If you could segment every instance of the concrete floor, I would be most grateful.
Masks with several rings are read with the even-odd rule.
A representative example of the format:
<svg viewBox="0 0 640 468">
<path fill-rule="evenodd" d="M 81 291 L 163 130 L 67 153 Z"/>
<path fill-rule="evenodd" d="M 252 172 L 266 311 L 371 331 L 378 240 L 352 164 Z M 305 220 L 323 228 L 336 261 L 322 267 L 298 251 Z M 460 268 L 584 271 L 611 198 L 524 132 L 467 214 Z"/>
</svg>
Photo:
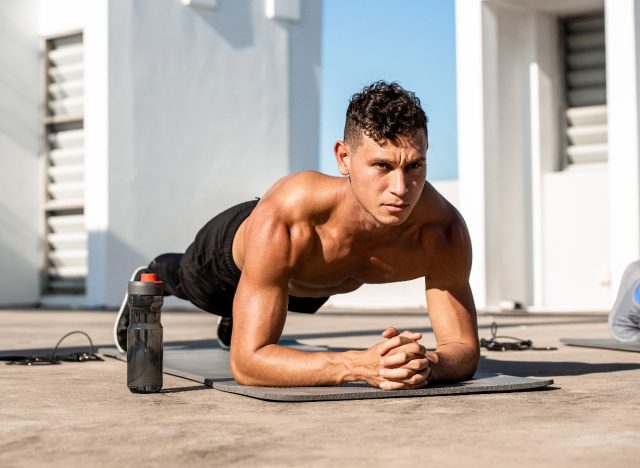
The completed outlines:
<svg viewBox="0 0 640 468">
<path fill-rule="evenodd" d="M 552 377 L 556 383 L 553 389 L 530 392 L 377 400 L 299 403 L 271 403 L 219 392 L 178 377 L 165 376 L 163 393 L 151 395 L 132 395 L 125 386 L 126 370 L 124 363 L 106 358 L 104 362 L 69 363 L 53 366 L 10 366 L 0 363 L 0 466 L 121 466 L 142 463 L 151 466 L 355 466 L 410 465 L 473 466 L 563 466 L 625 467 L 640 466 L 640 354 L 561 346 L 559 338 L 608 338 L 605 316 L 483 316 L 479 318 L 481 337 L 490 337 L 489 324 L 495 319 L 500 325 L 499 333 L 533 340 L 536 346 L 559 346 L 558 351 L 484 352 L 480 369 L 519 376 Z M 314 317 L 291 313 L 284 333 L 309 344 L 364 347 L 378 341 L 377 334 L 388 325 L 414 329 L 427 327 L 423 311 L 377 312 L 322 311 Z M 52 347 L 63 334 L 72 330 L 85 330 L 97 345 L 110 345 L 113 312 L 0 310 L 0 351 Z M 212 338 L 216 318 L 202 312 L 164 312 L 165 341 Z M 87 339 L 78 335 L 69 338 L 65 345 L 83 345 Z M 433 334 L 425 334 L 425 345 L 434 345 Z"/>
</svg>

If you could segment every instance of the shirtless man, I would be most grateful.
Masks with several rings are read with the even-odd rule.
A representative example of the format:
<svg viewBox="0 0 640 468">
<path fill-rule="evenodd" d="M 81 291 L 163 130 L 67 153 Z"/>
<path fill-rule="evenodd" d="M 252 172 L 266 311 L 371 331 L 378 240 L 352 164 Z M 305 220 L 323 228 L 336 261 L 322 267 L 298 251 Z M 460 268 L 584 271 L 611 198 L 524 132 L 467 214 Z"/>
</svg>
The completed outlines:
<svg viewBox="0 0 640 468">
<path fill-rule="evenodd" d="M 258 386 L 300 386 L 335 385 L 352 381 L 365 381 L 375 387 L 391 390 L 417 388 L 436 382 L 468 379 L 476 372 L 479 356 L 476 315 L 470 286 L 471 248 L 468 232 L 461 215 L 426 181 L 427 119 L 418 99 L 395 83 L 376 82 L 351 98 L 346 117 L 344 140 L 335 143 L 334 152 L 342 178 L 311 172 L 295 173 L 276 182 L 259 201 L 246 202 L 219 214 L 202 228 L 185 254 L 164 254 L 134 273 L 132 279 L 149 270 L 165 282 L 166 294 L 173 294 L 219 316 L 218 337 L 222 345 L 230 345 L 230 364 L 237 383 Z M 437 343 L 437 351 L 428 353 L 418 342 L 422 334 L 408 331 L 400 333 L 392 326 L 382 333 L 384 340 L 367 349 L 342 352 L 305 352 L 278 345 L 288 311 L 314 313 L 331 295 L 354 291 L 365 283 L 382 283 L 408 280 L 424 277 L 429 317 Z M 119 348 L 126 348 L 126 296 L 114 329 Z"/>
</svg>

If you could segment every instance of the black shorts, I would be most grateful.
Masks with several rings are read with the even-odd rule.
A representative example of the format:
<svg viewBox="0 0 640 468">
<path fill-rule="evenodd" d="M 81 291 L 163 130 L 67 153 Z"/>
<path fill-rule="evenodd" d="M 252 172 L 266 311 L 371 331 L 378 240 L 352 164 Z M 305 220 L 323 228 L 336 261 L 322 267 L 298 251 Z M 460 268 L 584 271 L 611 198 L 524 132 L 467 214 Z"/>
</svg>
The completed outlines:
<svg viewBox="0 0 640 468">
<path fill-rule="evenodd" d="M 160 279 L 165 276 L 173 277 L 178 284 L 173 287 L 169 286 L 169 293 L 188 300 L 198 307 L 208 312 L 227 317 L 231 317 L 234 296 L 242 273 L 233 260 L 232 249 L 234 236 L 241 223 L 249 216 L 259 201 L 254 200 L 234 206 L 214 217 L 198 232 L 194 241 L 187 249 L 184 255 L 175 256 L 173 262 L 180 260 L 176 274 L 164 275 L 160 273 Z M 303 313 L 314 313 L 327 301 L 329 297 L 301 297 L 289 296 L 288 310 Z M 161 259 L 165 256 L 171 256 L 176 254 L 166 254 L 153 261 L 149 268 L 158 272 L 168 269 L 160 267 Z"/>
</svg>

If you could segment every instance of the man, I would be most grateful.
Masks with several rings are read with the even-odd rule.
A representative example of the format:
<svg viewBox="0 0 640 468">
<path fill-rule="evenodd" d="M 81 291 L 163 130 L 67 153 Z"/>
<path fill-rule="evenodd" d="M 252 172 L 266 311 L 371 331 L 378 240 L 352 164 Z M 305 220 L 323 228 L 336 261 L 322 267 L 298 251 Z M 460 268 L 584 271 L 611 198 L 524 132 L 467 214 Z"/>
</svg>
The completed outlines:
<svg viewBox="0 0 640 468">
<path fill-rule="evenodd" d="M 276 182 L 259 201 L 247 202 L 223 212 L 202 228 L 185 254 L 162 254 L 147 267 L 135 271 L 134 277 L 144 270 L 154 272 L 165 282 L 166 292 L 188 300 L 202 309 L 220 315 L 218 338 L 224 344 L 230 345 L 230 365 L 237 383 L 260 386 L 300 386 L 333 385 L 351 381 L 365 381 L 373 386 L 388 390 L 418 388 L 433 382 L 468 379 L 476 372 L 479 356 L 475 308 L 468 281 L 471 265 L 471 245 L 466 227 L 459 213 L 426 181 L 427 119 L 416 96 L 394 83 L 376 82 L 352 97 L 347 111 L 344 138 L 333 146 L 342 179 L 314 172 L 295 173 Z M 424 277 L 428 311 L 438 347 L 429 354 L 418 342 L 422 334 L 388 328 L 382 333 L 385 340 L 364 351 L 331 352 L 305 352 L 277 345 L 285 323 L 287 310 L 314 313 L 331 295 L 351 292 L 364 284 L 402 281 Z M 114 329 L 120 347 L 126 346 L 126 308 L 124 303 Z"/>
</svg>

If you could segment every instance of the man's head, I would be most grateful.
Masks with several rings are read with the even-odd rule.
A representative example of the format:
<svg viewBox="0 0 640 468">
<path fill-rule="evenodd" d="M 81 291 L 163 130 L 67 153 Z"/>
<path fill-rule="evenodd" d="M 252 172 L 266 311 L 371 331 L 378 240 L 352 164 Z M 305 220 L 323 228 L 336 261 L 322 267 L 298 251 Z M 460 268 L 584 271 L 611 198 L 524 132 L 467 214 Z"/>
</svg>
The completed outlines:
<svg viewBox="0 0 640 468">
<path fill-rule="evenodd" d="M 349 176 L 351 191 L 359 204 L 380 225 L 398 225 L 406 220 L 420 197 L 426 179 L 427 118 L 416 95 L 405 90 L 397 84 L 379 81 L 367 87 L 352 97 L 347 111 L 344 140 L 336 143 L 334 149 L 340 172 Z"/>
<path fill-rule="evenodd" d="M 379 144 L 394 143 L 398 137 L 413 137 L 418 130 L 424 131 L 426 141 L 428 141 L 427 116 L 421 107 L 419 98 L 412 92 L 404 90 L 399 84 L 392 82 L 377 81 L 352 96 L 347 111 L 344 132 L 344 140 L 354 151 L 361 142 L 363 135 L 369 137 Z"/>
</svg>

